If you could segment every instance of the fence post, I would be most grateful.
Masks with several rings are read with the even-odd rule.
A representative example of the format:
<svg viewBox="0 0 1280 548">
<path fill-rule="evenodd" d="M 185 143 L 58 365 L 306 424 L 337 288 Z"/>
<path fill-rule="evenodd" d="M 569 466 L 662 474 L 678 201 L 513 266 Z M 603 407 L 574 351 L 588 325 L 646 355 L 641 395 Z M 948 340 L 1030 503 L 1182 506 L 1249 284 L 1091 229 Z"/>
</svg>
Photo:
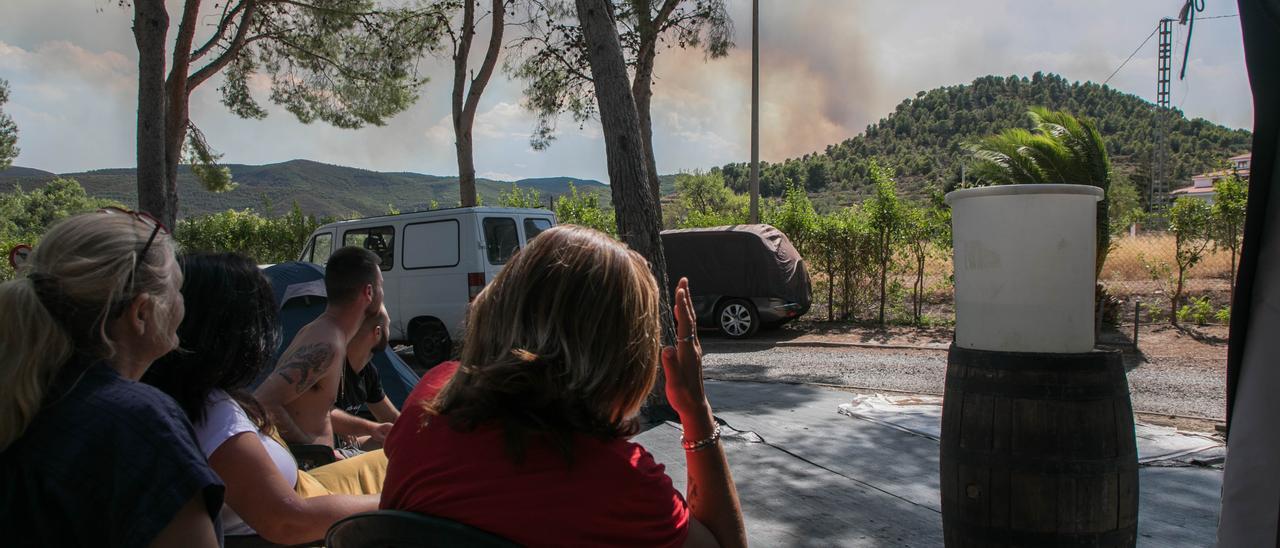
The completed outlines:
<svg viewBox="0 0 1280 548">
<path fill-rule="evenodd" d="M 1133 345 L 1136 351 L 1138 348 L 1139 324 L 1140 320 L 1139 311 L 1140 299 L 1135 298 L 1134 303 L 1134 318 Z"/>
</svg>

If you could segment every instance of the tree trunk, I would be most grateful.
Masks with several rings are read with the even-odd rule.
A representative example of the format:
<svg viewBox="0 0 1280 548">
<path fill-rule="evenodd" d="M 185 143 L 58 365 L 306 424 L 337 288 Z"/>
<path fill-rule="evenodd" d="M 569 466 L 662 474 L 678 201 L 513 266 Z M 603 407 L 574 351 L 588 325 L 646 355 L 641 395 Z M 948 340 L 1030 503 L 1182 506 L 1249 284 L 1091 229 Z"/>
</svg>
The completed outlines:
<svg viewBox="0 0 1280 548">
<path fill-rule="evenodd" d="M 467 68 L 471 44 L 474 34 L 475 0 L 464 0 L 464 12 L 459 41 L 453 56 L 454 68 L 454 76 L 451 100 L 456 152 L 459 169 L 459 184 L 460 206 L 465 207 L 475 207 L 477 200 L 472 143 L 472 130 L 474 119 L 474 112 L 471 119 L 467 119 L 464 107 L 464 96 L 467 79 Z"/>
<path fill-rule="evenodd" d="M 650 189 L 639 118 L 631 91 L 616 25 L 607 0 L 575 0 L 578 17 L 585 41 L 606 147 L 607 164 L 619 238 L 647 259 L 659 289 L 663 345 L 670 345 L 675 343 L 675 333 L 670 303 L 672 298 L 666 274 L 665 258 L 660 237 L 661 217 L 659 205 Z M 650 424 L 662 420 L 678 419 L 665 398 L 664 381 L 661 374 L 650 395 L 646 418 Z"/>
<path fill-rule="evenodd" d="M 655 203 L 660 203 L 660 187 L 652 141 L 651 101 L 652 97 L 652 78 L 654 59 L 651 53 L 646 60 L 642 58 L 638 64 L 632 89 L 636 105 L 647 172 L 648 186 Z"/>
<path fill-rule="evenodd" d="M 1234 292 L 1236 283 L 1237 269 L 1237 260 L 1240 244 L 1242 238 L 1240 225 L 1234 225 L 1230 227 L 1229 234 L 1231 244 L 1229 246 L 1230 258 L 1229 291 L 1228 306 L 1234 306 Z"/>
<path fill-rule="evenodd" d="M 828 322 L 834 321 L 834 296 L 835 274 L 835 268 L 827 268 L 828 288 L 827 294 L 828 308 Z M 828 265 L 832 265 L 830 254 L 828 252 Z"/>
<path fill-rule="evenodd" d="M 188 72 L 190 64 L 190 53 L 197 23 L 197 18 L 201 0 L 186 0 L 174 48 L 168 77 L 165 83 L 166 104 L 165 127 L 165 184 L 164 188 L 166 211 L 160 220 L 170 227 L 175 227 L 179 204 L 177 171 L 180 163 L 183 144 L 186 137 L 189 119 L 189 103 Z"/>
<path fill-rule="evenodd" d="M 631 92 L 618 34 L 608 3 L 602 0 L 576 0 L 577 10 L 586 43 L 605 141 L 612 199 L 615 205 L 618 234 L 625 243 L 649 260 L 651 270 L 659 283 L 663 305 L 664 341 L 675 341 L 669 310 L 671 297 L 666 277 L 665 258 L 660 237 L 661 221 L 659 205 L 650 189 L 639 118 Z"/>
<path fill-rule="evenodd" d="M 887 283 L 887 274 L 888 258 L 887 260 L 888 249 L 887 236 L 881 234 L 880 243 L 881 256 L 880 267 L 880 276 L 879 307 L 878 322 L 881 327 L 885 326 L 886 293 Z"/>
<path fill-rule="evenodd" d="M 1178 301 L 1180 300 L 1183 284 L 1183 276 L 1185 269 L 1184 264 L 1179 252 L 1182 248 L 1183 237 L 1180 232 L 1175 235 L 1175 254 L 1174 259 L 1178 270 L 1175 288 L 1173 293 L 1170 297 L 1171 301 L 1170 306 L 1170 320 L 1172 325 L 1178 326 L 1177 313 Z"/>
<path fill-rule="evenodd" d="M 166 181 L 165 64 L 166 37 L 169 25 L 169 19 L 163 0 L 135 0 L 133 32 L 139 54 L 137 143 L 137 168 L 138 208 L 151 214 L 171 226 L 172 213 L 167 202 Z"/>
<path fill-rule="evenodd" d="M 915 322 L 918 326 L 921 325 L 922 315 L 922 305 L 924 284 L 925 268 L 925 262 L 926 258 L 923 253 L 917 256 L 917 271 L 915 292 L 914 315 Z"/>
<path fill-rule="evenodd" d="M 474 36 L 474 0 L 467 0 L 464 11 L 463 36 L 454 59 L 455 67 L 453 95 L 453 118 L 455 129 L 457 159 L 459 167 L 459 181 L 460 199 L 462 207 L 471 207 L 477 205 L 473 142 L 473 127 L 481 96 L 494 70 L 500 52 L 505 22 L 504 0 L 492 0 L 491 33 L 488 47 L 479 72 L 471 82 L 466 92 L 466 101 L 462 100 L 471 43 Z"/>
<path fill-rule="evenodd" d="M 1230 262 L 1231 266 L 1230 271 L 1228 306 L 1234 305 L 1234 294 L 1237 269 L 1237 247 L 1233 245 L 1230 249 Z"/>
<path fill-rule="evenodd" d="M 652 123 L 651 112 L 652 84 L 658 36 L 670 13 L 679 0 L 668 0 L 660 7 L 657 19 L 650 14 L 650 0 L 631 0 L 632 8 L 637 17 L 637 28 L 641 43 L 631 88 L 638 116 L 647 169 L 648 183 L 655 203 L 660 202 L 660 187 L 652 141 Z"/>
<path fill-rule="evenodd" d="M 1171 297 L 1171 307 L 1170 311 L 1171 315 L 1171 321 L 1172 325 L 1177 326 L 1179 325 L 1177 316 L 1178 306 L 1182 296 L 1184 281 L 1184 269 L 1181 263 L 1178 264 L 1178 275 L 1175 288 L 1174 293 Z"/>
</svg>

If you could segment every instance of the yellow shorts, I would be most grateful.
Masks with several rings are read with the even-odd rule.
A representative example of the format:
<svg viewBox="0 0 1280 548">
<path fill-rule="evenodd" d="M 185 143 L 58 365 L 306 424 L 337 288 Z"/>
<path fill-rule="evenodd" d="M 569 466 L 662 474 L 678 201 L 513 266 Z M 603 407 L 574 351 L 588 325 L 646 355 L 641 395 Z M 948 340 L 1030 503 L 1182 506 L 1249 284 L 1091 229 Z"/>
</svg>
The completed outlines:
<svg viewBox="0 0 1280 548">
<path fill-rule="evenodd" d="M 299 471 L 296 492 L 305 498 L 336 494 L 358 495 L 381 494 L 385 479 L 388 461 L 383 450 L 379 449 L 306 471 Z"/>
</svg>

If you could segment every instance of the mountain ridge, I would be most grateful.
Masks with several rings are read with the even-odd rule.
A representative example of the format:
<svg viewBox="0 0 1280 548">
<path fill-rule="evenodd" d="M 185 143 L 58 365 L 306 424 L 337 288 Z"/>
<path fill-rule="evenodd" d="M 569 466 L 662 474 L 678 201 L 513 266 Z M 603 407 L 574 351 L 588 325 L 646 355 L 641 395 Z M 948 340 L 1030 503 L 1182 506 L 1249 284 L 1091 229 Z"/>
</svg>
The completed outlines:
<svg viewBox="0 0 1280 548">
<path fill-rule="evenodd" d="M 238 187 L 225 193 L 212 193 L 202 188 L 195 179 L 188 166 L 179 166 L 180 217 L 193 216 L 231 209 L 253 209 L 266 214 L 278 214 L 295 203 L 307 214 L 344 217 L 378 215 L 390 210 L 411 211 L 456 204 L 458 200 L 457 177 L 405 172 L 385 172 L 326 163 L 308 159 L 294 159 L 270 164 L 225 164 Z M 56 174 L 38 169 L 12 166 L 0 173 L 0 186 L 9 187 L 15 184 L 28 190 L 56 178 L 71 178 L 77 180 L 90 196 L 112 199 L 131 206 L 136 205 L 136 168 L 107 168 Z M 509 191 L 512 184 L 538 190 L 546 200 L 567 194 L 571 183 L 580 190 L 598 192 L 606 202 L 609 195 L 608 186 L 600 181 L 570 177 L 540 177 L 508 181 L 477 178 L 477 189 L 483 203 L 496 203 L 500 193 Z"/>
</svg>

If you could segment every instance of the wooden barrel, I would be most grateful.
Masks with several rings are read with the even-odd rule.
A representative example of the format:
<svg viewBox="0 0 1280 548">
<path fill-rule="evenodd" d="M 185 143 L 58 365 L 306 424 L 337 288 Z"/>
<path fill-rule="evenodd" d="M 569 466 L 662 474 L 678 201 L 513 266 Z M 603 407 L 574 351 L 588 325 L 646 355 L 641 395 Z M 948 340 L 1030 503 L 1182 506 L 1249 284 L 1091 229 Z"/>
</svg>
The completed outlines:
<svg viewBox="0 0 1280 548">
<path fill-rule="evenodd" d="M 1132 408 L 1122 361 L 1119 352 L 1060 354 L 998 352 L 965 349 L 952 345 L 949 355 L 945 389 L 940 462 L 944 534 L 947 547 L 990 546 L 1135 546 L 1138 506 L 1137 458 Z"/>
</svg>

